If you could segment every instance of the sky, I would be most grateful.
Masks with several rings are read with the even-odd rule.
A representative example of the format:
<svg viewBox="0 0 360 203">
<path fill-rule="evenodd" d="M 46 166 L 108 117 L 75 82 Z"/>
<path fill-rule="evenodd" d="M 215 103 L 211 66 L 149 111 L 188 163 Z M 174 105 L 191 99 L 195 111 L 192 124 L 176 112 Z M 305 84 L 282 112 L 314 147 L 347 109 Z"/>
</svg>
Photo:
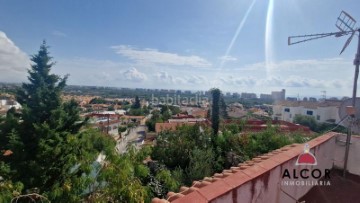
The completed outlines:
<svg viewBox="0 0 360 203">
<path fill-rule="evenodd" d="M 331 37 L 290 46 L 287 46 L 288 36 L 339 31 L 335 26 L 336 20 L 342 9 L 360 21 L 360 13 L 355 11 L 360 7 L 360 1 L 356 0 L 188 0 L 110 0 L 106 1 L 88 0 L 65 0 L 61 1 L 49 0 L 28 1 L 24 0 L 0 0 L 0 82 L 25 82 L 30 63 L 31 55 L 36 54 L 44 39 L 50 47 L 50 53 L 56 63 L 51 71 L 60 75 L 70 74 L 68 84 L 139 88 L 178 89 L 187 90 L 208 90 L 215 86 L 226 92 L 240 92 L 268 93 L 286 88 L 286 96 L 312 96 L 319 97 L 326 91 L 327 96 L 351 96 L 354 71 L 353 60 L 356 52 L 357 42 L 357 35 L 344 53 L 339 55 L 347 36 L 337 38 Z"/>
</svg>

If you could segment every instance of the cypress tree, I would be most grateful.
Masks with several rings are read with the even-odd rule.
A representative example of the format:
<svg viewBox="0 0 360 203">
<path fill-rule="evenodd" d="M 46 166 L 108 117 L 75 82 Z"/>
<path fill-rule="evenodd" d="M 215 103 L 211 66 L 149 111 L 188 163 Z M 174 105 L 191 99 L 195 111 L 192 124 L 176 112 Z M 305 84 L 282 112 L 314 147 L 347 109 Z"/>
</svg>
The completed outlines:
<svg viewBox="0 0 360 203">
<path fill-rule="evenodd" d="M 218 88 L 214 88 L 210 90 L 212 95 L 212 109 L 211 114 L 212 128 L 215 135 L 218 133 L 219 127 L 219 117 L 220 109 L 219 111 L 220 105 L 220 100 L 221 92 Z"/>
<path fill-rule="evenodd" d="M 136 95 L 135 100 L 133 107 L 134 109 L 138 109 L 142 107 L 141 106 L 140 100 L 138 96 L 137 97 Z"/>
</svg>

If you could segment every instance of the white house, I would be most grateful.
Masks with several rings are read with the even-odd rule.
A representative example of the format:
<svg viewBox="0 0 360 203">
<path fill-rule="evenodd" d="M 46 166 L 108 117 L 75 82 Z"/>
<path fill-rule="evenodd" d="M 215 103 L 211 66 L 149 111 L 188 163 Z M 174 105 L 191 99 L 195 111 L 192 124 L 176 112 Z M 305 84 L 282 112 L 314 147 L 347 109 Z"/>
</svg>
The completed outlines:
<svg viewBox="0 0 360 203">
<path fill-rule="evenodd" d="M 11 100 L 0 100 L 0 108 L 7 110 L 8 110 L 13 107 L 16 109 L 20 109 L 21 107 L 21 106 L 17 101 Z"/>
<path fill-rule="evenodd" d="M 290 122 L 293 122 L 293 118 L 297 115 L 302 115 L 313 116 L 317 122 L 337 123 L 341 120 L 338 113 L 339 107 L 342 101 L 325 101 L 321 102 L 303 101 L 281 101 L 273 105 L 273 119 L 282 120 Z"/>
</svg>

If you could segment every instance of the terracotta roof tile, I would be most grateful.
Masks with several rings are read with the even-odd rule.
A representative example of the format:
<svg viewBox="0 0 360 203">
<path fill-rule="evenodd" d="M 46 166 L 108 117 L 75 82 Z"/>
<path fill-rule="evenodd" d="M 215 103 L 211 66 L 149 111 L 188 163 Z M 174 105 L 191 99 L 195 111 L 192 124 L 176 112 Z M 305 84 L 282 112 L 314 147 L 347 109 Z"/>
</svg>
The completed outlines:
<svg viewBox="0 0 360 203">
<path fill-rule="evenodd" d="M 225 182 L 233 188 L 235 188 L 252 179 L 251 178 L 251 177 L 244 173 L 245 172 L 240 171 L 236 173 L 231 176 L 224 178 L 223 181 Z"/>
<path fill-rule="evenodd" d="M 153 198 L 151 202 L 152 203 L 169 203 L 169 201 L 162 199 L 157 198 Z"/>
<path fill-rule="evenodd" d="M 203 196 L 197 191 L 193 191 L 195 192 L 192 192 L 188 194 L 181 198 L 177 199 L 171 203 L 208 203 L 207 199 Z"/>
<path fill-rule="evenodd" d="M 243 170 L 242 172 L 244 173 L 253 179 L 254 178 L 255 178 L 265 173 L 266 171 L 267 173 L 267 169 L 266 169 L 262 167 L 257 164 L 255 165 L 254 165 L 248 168 Z"/>
<path fill-rule="evenodd" d="M 297 156 L 301 153 L 303 152 L 304 146 L 305 145 L 298 145 L 300 146 L 296 146 L 288 148 L 288 150 L 287 151 L 283 151 L 283 153 L 282 154 L 289 157 L 289 158 L 293 158 Z"/>
<path fill-rule="evenodd" d="M 228 192 L 233 188 L 223 180 L 219 180 L 207 186 L 200 189 L 199 190 L 198 192 L 203 196 L 209 201 L 210 201 L 216 198 L 217 197 L 222 195 Z"/>
<path fill-rule="evenodd" d="M 278 166 L 279 164 L 279 163 L 273 160 L 269 159 L 265 160 L 262 160 L 264 161 L 257 163 L 257 165 L 268 170 L 270 170 Z"/>
<path fill-rule="evenodd" d="M 287 157 L 284 153 L 280 153 L 276 154 L 269 158 L 269 159 L 274 161 L 278 163 L 279 164 L 281 164 L 291 159 L 288 155 Z"/>
<path fill-rule="evenodd" d="M 199 190 L 199 188 L 195 187 L 189 187 L 191 188 L 185 187 L 184 186 L 180 188 L 180 193 L 186 195 L 192 192 Z"/>
<path fill-rule="evenodd" d="M 186 196 L 184 194 L 178 193 L 170 192 L 167 194 L 168 198 L 167 200 L 171 202 L 177 199 Z"/>
</svg>

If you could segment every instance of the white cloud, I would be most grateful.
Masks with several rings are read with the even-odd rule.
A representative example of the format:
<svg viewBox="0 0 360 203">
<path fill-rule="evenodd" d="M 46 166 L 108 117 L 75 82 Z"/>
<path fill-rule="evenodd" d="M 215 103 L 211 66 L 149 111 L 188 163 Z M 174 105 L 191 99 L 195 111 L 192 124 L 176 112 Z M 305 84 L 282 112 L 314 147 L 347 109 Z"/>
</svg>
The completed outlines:
<svg viewBox="0 0 360 203">
<path fill-rule="evenodd" d="M 232 56 L 226 55 L 219 57 L 220 60 L 225 62 L 230 61 L 237 61 L 237 58 Z"/>
<path fill-rule="evenodd" d="M 231 76 L 225 77 L 220 77 L 218 80 L 223 84 L 228 86 L 237 87 L 250 87 L 259 88 L 259 90 L 267 88 L 320 88 L 324 89 L 329 88 L 333 89 L 350 88 L 351 86 L 351 81 L 343 81 L 338 79 L 326 80 L 312 78 L 306 77 L 302 77 L 294 75 L 287 76 L 263 78 L 245 77 L 235 77 Z"/>
<path fill-rule="evenodd" d="M 161 52 L 155 49 L 151 49 L 147 48 L 143 49 L 139 49 L 126 45 L 120 45 L 118 46 L 113 46 L 110 48 L 114 49 L 116 53 L 142 64 L 156 64 L 173 65 L 180 66 L 203 67 L 210 67 L 212 64 L 205 59 L 198 56 L 193 55 L 189 56 L 183 56 L 173 53 Z"/>
<path fill-rule="evenodd" d="M 147 78 L 147 77 L 144 73 L 140 72 L 135 68 L 131 68 L 129 69 L 124 72 L 123 73 L 124 78 L 127 80 L 137 82 L 142 82 L 146 80 Z"/>
<path fill-rule="evenodd" d="M 155 74 L 154 75 L 157 80 L 156 82 L 160 82 L 177 85 L 204 85 L 208 84 L 208 80 L 206 77 L 202 76 L 197 76 L 193 75 L 189 76 L 175 77 L 167 72 L 163 71 L 162 71 Z"/>
<path fill-rule="evenodd" d="M 255 78 L 251 77 L 237 77 L 230 76 L 226 77 L 223 77 L 219 78 L 220 82 L 222 82 L 224 84 L 231 86 L 240 86 L 251 87 L 256 85 L 257 81 Z"/>
<path fill-rule="evenodd" d="M 5 33 L 0 31 L 0 81 L 9 82 L 17 82 L 24 81 L 26 77 L 26 70 L 31 67 L 30 66 L 30 61 L 28 56 L 22 51 L 7 37 Z"/>
<path fill-rule="evenodd" d="M 208 84 L 208 81 L 206 77 L 202 76 L 197 76 L 193 75 L 185 79 L 186 82 L 190 84 L 204 85 Z"/>
<path fill-rule="evenodd" d="M 66 37 L 68 36 L 64 33 L 60 31 L 56 30 L 55 29 L 52 33 L 52 35 L 59 37 Z"/>
<path fill-rule="evenodd" d="M 167 72 L 163 71 L 156 73 L 155 76 L 160 82 L 170 83 L 174 83 L 174 79 L 173 76 L 169 75 Z"/>
</svg>

